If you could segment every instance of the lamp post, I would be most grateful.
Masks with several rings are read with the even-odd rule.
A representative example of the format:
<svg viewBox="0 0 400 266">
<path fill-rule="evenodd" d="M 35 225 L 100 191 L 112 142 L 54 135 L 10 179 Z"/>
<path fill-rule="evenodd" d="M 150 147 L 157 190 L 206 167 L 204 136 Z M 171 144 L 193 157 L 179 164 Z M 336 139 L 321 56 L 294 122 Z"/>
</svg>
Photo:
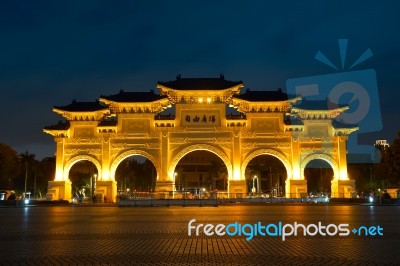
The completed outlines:
<svg viewBox="0 0 400 266">
<path fill-rule="evenodd" d="M 25 177 L 24 192 L 24 197 L 23 197 L 25 200 L 27 191 L 27 186 L 28 170 L 28 161 L 25 161 Z"/>
</svg>

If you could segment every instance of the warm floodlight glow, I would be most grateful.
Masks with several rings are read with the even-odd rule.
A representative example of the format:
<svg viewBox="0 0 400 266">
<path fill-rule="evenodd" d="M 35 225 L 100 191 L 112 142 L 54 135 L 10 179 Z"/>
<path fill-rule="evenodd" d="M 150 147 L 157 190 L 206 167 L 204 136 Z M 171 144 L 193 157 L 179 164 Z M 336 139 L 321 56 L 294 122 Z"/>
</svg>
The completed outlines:
<svg viewBox="0 0 400 266">
<path fill-rule="evenodd" d="M 345 170 L 341 170 L 340 173 L 340 180 L 348 180 L 348 178 L 347 171 Z"/>
<path fill-rule="evenodd" d="M 240 180 L 240 169 L 235 169 L 234 172 L 233 180 Z"/>
<path fill-rule="evenodd" d="M 294 167 L 293 170 L 293 178 L 294 180 L 298 180 L 302 179 L 300 177 L 300 172 L 301 174 L 300 169 L 299 167 Z"/>
<path fill-rule="evenodd" d="M 110 178 L 110 174 L 108 170 L 103 170 L 101 177 L 100 175 L 99 178 L 101 180 L 109 180 Z"/>
<path fill-rule="evenodd" d="M 356 130 L 356 127 L 350 129 L 332 126 L 332 121 L 345 110 L 341 108 L 329 110 L 314 110 L 302 109 L 293 105 L 302 97 L 289 100 L 275 101 L 268 99 L 253 99 L 253 97 L 236 97 L 243 86 L 242 82 L 227 81 L 221 75 L 221 79 L 183 79 L 177 78 L 176 82 L 160 82 L 157 86 L 162 97 L 151 97 L 152 101 L 128 100 L 127 93 L 121 92 L 120 97 L 102 96 L 99 100 L 98 108 L 87 103 L 74 101 L 71 105 L 54 108 L 54 112 L 64 117 L 68 121 L 44 129 L 45 132 L 53 136 L 56 143 L 56 168 L 54 181 L 49 181 L 46 196 L 48 200 L 72 199 L 72 183 L 69 179 L 70 170 L 76 162 L 85 160 L 94 164 L 97 176 L 92 171 L 91 176 L 92 186 L 114 203 L 116 201 L 117 191 L 116 170 L 124 159 L 133 155 L 140 155 L 153 163 L 156 171 L 151 172 L 157 181 L 152 184 L 154 191 L 171 191 L 199 181 L 198 174 L 187 174 L 178 170 L 177 165 L 186 154 L 199 150 L 211 152 L 221 159 L 227 170 L 223 177 L 223 183 L 212 180 L 205 190 L 221 189 L 236 197 L 236 193 L 246 193 L 249 189 L 255 192 L 261 192 L 262 177 L 245 170 L 253 158 L 260 155 L 270 155 L 281 161 L 285 169 L 268 169 L 274 175 L 286 170 L 285 191 L 287 195 L 299 197 L 302 192 L 307 193 L 307 182 L 304 171 L 309 162 L 316 159 L 321 159 L 329 163 L 333 170 L 334 179 L 331 185 L 332 190 L 337 195 L 343 190 L 348 197 L 355 190 L 354 183 L 347 174 L 346 147 L 347 135 Z M 284 118 L 289 115 L 300 121 L 298 125 L 287 125 Z M 161 111 L 173 107 L 175 115 L 160 115 Z M 239 114 L 227 114 L 227 105 L 236 109 Z M 318 132 L 324 133 L 320 137 Z"/>
<path fill-rule="evenodd" d="M 59 167 L 56 172 L 55 182 L 56 181 L 62 181 L 63 179 L 63 173 L 61 169 L 61 167 Z"/>
</svg>

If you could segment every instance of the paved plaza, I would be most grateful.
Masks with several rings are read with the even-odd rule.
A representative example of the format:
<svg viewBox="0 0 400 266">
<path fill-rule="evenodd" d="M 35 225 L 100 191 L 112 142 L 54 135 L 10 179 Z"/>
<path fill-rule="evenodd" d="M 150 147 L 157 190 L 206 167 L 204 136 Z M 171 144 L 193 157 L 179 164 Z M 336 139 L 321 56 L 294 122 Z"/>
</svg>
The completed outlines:
<svg viewBox="0 0 400 266">
<path fill-rule="evenodd" d="M 0 208 L 1 217 L 0 230 L 0 264 L 5 265 L 195 265 L 361 265 L 400 265 L 400 206 L 372 206 L 354 205 L 350 206 L 265 204 L 261 206 L 245 206 L 239 205 L 212 207 L 139 207 L 91 206 L 60 206 L 9 208 Z M 203 233 L 198 236 L 188 236 L 188 222 L 192 219 L 196 219 L 195 225 L 201 223 L 205 224 L 256 223 L 297 223 L 309 224 L 321 222 L 325 224 L 332 224 L 348 223 L 350 229 L 366 226 L 379 226 L 383 228 L 383 236 L 359 236 L 352 233 L 348 236 L 292 236 L 283 241 L 280 237 L 256 236 L 248 242 L 245 236 L 207 236 Z"/>
</svg>

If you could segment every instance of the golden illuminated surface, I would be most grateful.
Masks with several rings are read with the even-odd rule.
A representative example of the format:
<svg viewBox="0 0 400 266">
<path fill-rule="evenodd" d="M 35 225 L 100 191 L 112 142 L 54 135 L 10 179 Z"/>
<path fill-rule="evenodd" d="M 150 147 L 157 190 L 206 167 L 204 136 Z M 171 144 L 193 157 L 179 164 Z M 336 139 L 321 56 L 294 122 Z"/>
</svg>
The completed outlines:
<svg viewBox="0 0 400 266">
<path fill-rule="evenodd" d="M 198 150 L 206 150 L 218 156 L 226 166 L 228 174 L 228 193 L 246 193 L 245 170 L 249 162 L 257 156 L 267 154 L 278 158 L 283 164 L 287 172 L 285 184 L 286 197 L 299 197 L 307 192 L 307 183 L 304 176 L 304 169 L 309 162 L 316 159 L 321 159 L 329 163 L 333 170 L 332 185 L 331 191 L 334 197 L 349 197 L 354 190 L 354 181 L 348 180 L 347 172 L 346 147 L 347 135 L 358 128 L 333 128 L 332 119 L 347 109 L 345 108 L 311 111 L 292 107 L 300 98 L 283 101 L 250 101 L 235 97 L 240 91 L 242 84 L 221 90 L 178 90 L 157 84 L 163 98 L 148 102 L 120 102 L 99 98 L 104 109 L 92 111 L 53 109 L 68 120 L 69 126 L 65 128 L 53 128 L 43 130 L 53 136 L 56 143 L 56 172 L 54 181 L 50 181 L 47 197 L 51 199 L 71 199 L 71 184 L 68 179 L 70 169 L 77 161 L 86 160 L 92 162 L 97 168 L 101 192 L 109 199 L 116 199 L 116 191 L 115 172 L 119 164 L 126 158 L 133 155 L 142 155 L 153 163 L 157 172 L 157 191 L 170 191 L 174 189 L 174 172 L 179 161 L 190 152 Z M 302 124 L 288 124 L 285 118 L 291 113 L 302 120 Z M 175 116 L 160 116 L 159 112 L 175 106 Z M 241 115 L 228 115 L 225 110 L 228 105 L 237 109 Z"/>
</svg>

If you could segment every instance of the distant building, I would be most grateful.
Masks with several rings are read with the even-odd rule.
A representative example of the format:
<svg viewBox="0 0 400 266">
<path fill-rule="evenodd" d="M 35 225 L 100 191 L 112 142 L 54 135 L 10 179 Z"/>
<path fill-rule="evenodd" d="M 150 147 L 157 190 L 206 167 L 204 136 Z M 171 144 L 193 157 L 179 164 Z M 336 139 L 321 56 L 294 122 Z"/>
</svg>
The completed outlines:
<svg viewBox="0 0 400 266">
<path fill-rule="evenodd" d="M 388 144 L 387 140 L 376 140 L 375 144 L 374 146 L 378 148 L 382 148 L 385 149 L 389 148 L 389 142 Z"/>
</svg>

